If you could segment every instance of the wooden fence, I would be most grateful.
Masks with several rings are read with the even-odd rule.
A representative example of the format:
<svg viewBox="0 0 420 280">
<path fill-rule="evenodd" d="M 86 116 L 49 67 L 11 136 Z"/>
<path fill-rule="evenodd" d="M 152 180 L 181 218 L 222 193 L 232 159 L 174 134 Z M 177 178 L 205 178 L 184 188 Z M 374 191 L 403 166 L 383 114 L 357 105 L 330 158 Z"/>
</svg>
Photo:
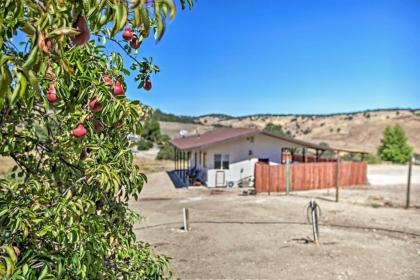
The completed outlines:
<svg viewBox="0 0 420 280">
<path fill-rule="evenodd" d="M 335 187 L 337 182 L 337 162 L 319 162 L 317 163 L 296 163 L 290 164 L 290 179 L 291 191 L 318 189 Z M 256 163 L 255 170 L 255 187 L 257 193 L 266 192 L 286 192 L 286 164 L 276 165 L 271 165 L 260 163 Z M 342 187 L 356 185 L 367 185 L 367 162 L 363 161 L 361 162 L 339 162 L 339 186 Z"/>
</svg>

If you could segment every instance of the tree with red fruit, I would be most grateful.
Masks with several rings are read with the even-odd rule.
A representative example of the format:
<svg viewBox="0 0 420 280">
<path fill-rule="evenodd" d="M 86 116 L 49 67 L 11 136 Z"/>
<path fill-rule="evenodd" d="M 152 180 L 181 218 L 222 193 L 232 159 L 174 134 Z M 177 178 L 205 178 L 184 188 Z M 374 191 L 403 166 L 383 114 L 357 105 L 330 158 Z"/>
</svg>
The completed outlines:
<svg viewBox="0 0 420 280">
<path fill-rule="evenodd" d="M 129 90 L 123 78 L 133 73 L 139 88 L 151 89 L 150 76 L 160 70 L 150 59 L 140 60 L 136 56 L 141 42 L 153 33 L 156 40 L 160 40 L 164 32 L 167 20 L 175 16 L 176 7 L 173 0 L 86 0 L 80 1 L 6 0 L 0 2 L 0 155 L 14 158 L 16 165 L 8 176 L 0 181 L 0 278 L 11 279 L 161 279 L 169 276 L 166 257 L 155 254 L 148 244 L 136 240 L 132 225 L 138 220 L 138 215 L 129 209 L 127 202 L 130 197 L 137 198 L 146 178 L 134 163 L 127 136 L 141 131 L 141 121 L 145 120 L 150 110 L 139 102 L 127 99 L 124 93 Z M 110 43 L 122 51 L 108 54 L 103 50 Z M 180 0 L 181 7 L 192 6 L 191 0 Z M 122 53 L 132 60 L 128 68 Z M 45 134 L 40 134 L 38 127 L 45 128 Z"/>
</svg>

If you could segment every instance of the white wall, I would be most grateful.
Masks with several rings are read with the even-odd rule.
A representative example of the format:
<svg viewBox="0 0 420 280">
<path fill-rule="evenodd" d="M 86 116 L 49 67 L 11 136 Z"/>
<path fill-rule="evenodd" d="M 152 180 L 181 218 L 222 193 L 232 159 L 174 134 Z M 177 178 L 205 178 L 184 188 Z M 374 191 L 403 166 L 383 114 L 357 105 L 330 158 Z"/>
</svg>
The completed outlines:
<svg viewBox="0 0 420 280">
<path fill-rule="evenodd" d="M 268 158 L 273 163 L 280 163 L 281 159 L 281 149 L 287 147 L 299 147 L 298 145 L 286 142 L 279 139 L 264 135 L 256 135 L 253 142 L 246 138 L 235 139 L 211 146 L 206 150 L 207 154 L 207 179 L 206 183 L 208 187 L 216 187 L 216 170 L 214 168 L 214 154 L 229 154 L 230 158 L 230 165 L 229 170 L 223 170 L 225 173 L 225 183 L 232 181 L 237 185 L 238 181 L 242 178 L 254 176 L 254 167 L 259 158 Z M 252 151 L 252 155 L 249 155 L 249 151 Z"/>
</svg>

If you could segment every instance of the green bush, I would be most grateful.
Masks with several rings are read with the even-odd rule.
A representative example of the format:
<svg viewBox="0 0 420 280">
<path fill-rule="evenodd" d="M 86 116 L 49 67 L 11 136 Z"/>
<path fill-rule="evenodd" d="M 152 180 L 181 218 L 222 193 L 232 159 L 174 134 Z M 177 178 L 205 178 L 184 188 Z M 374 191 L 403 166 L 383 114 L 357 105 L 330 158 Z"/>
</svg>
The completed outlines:
<svg viewBox="0 0 420 280">
<path fill-rule="evenodd" d="M 172 122 L 189 123 L 196 123 L 196 119 L 195 117 L 187 116 L 180 116 L 168 113 L 165 113 L 158 109 L 156 109 L 153 113 L 151 118 L 160 121 Z"/>
<path fill-rule="evenodd" d="M 264 131 L 271 133 L 275 135 L 284 136 L 290 136 L 290 132 L 289 131 L 285 132 L 284 131 L 282 126 L 281 125 L 277 125 L 270 122 L 265 126 Z"/>
<path fill-rule="evenodd" d="M 161 137 L 160 129 L 160 125 L 158 121 L 153 119 L 149 119 L 151 120 L 147 120 L 143 125 L 143 127 L 141 135 L 143 138 L 154 143 L 158 143 Z"/>
<path fill-rule="evenodd" d="M 151 149 L 153 146 L 153 142 L 152 142 L 148 140 L 143 139 L 137 142 L 137 146 L 138 150 L 142 151 Z"/>
<path fill-rule="evenodd" d="M 378 150 L 378 154 L 382 160 L 386 161 L 390 161 L 394 163 L 404 163 L 408 162 L 411 157 L 412 151 L 412 147 L 408 144 L 408 140 L 406 136 L 405 132 L 403 128 L 397 124 L 398 125 L 392 126 L 387 126 L 383 133 L 383 137 L 381 140 L 381 145 Z"/>
<path fill-rule="evenodd" d="M 156 158 L 156 159 L 161 160 L 174 160 L 175 158 L 174 148 L 171 145 L 167 143 L 166 144 L 162 146 Z"/>
<path fill-rule="evenodd" d="M 322 155 L 323 158 L 332 158 L 336 156 L 336 152 L 333 150 L 328 149 L 330 148 L 329 144 L 325 143 L 326 142 L 322 142 L 318 144 L 320 145 L 319 146 L 326 148 L 327 150 L 324 151 Z"/>
<path fill-rule="evenodd" d="M 382 162 L 380 156 L 375 153 L 369 153 L 366 158 L 368 163 L 371 164 L 378 164 Z"/>
<path fill-rule="evenodd" d="M 169 136 L 165 134 L 161 134 L 158 143 L 159 141 L 160 146 L 161 145 L 168 143 L 170 141 L 170 137 Z"/>
<path fill-rule="evenodd" d="M 341 157 L 342 160 L 347 161 L 357 161 L 361 160 L 361 155 L 359 154 L 352 153 L 348 153 Z"/>
</svg>

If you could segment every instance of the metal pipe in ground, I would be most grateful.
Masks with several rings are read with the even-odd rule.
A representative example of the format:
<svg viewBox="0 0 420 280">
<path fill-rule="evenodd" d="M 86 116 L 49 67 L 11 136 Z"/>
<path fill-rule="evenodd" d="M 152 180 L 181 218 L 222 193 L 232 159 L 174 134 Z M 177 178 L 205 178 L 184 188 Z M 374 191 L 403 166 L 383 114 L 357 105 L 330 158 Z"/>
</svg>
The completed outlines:
<svg viewBox="0 0 420 280">
<path fill-rule="evenodd" d="M 285 171 L 286 175 L 286 194 L 289 194 L 290 192 L 291 186 L 290 188 L 291 182 L 291 177 L 290 164 L 290 160 L 288 159 L 286 159 L 286 173 Z"/>
<path fill-rule="evenodd" d="M 183 208 L 183 230 L 185 231 L 189 231 L 189 212 L 188 208 Z"/>
<path fill-rule="evenodd" d="M 312 226 L 313 238 L 313 240 L 315 244 L 319 244 L 319 217 L 318 213 L 320 213 L 320 211 L 319 207 L 315 201 L 314 199 L 311 199 L 309 203 L 308 210 L 308 219 Z"/>
<path fill-rule="evenodd" d="M 410 205 L 410 195 L 411 183 L 412 167 L 412 163 L 413 159 L 411 158 L 410 157 L 408 168 L 408 178 L 407 185 L 406 202 L 406 209 L 408 209 Z"/>
</svg>

